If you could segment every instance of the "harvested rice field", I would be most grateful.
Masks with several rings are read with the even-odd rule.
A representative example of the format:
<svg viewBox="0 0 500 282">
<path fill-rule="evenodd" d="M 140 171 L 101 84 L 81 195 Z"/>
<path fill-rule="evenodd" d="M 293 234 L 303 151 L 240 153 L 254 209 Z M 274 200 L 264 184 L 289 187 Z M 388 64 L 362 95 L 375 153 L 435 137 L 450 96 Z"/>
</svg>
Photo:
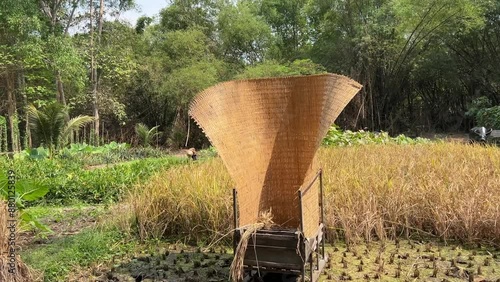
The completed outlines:
<svg viewBox="0 0 500 282">
<path fill-rule="evenodd" d="M 431 241 L 407 240 L 398 240 L 354 245 L 347 247 L 342 241 L 326 247 L 330 259 L 319 281 L 500 281 L 500 250 L 479 245 L 471 246 L 438 243 Z M 220 248 L 205 250 L 173 244 L 165 248 L 160 248 L 156 251 L 138 255 L 126 261 L 115 260 L 112 267 L 105 267 L 94 271 L 92 278 L 98 281 L 228 281 L 229 266 L 233 257 L 226 249 Z M 264 281 L 282 281 L 283 277 L 269 274 L 263 277 Z"/>
</svg>

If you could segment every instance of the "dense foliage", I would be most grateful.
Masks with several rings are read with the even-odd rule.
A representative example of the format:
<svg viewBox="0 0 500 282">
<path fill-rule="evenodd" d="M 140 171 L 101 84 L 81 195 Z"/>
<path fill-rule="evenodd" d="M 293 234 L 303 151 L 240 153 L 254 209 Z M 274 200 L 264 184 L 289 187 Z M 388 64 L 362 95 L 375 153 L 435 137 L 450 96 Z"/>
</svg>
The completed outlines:
<svg viewBox="0 0 500 282">
<path fill-rule="evenodd" d="M 112 143 L 105 146 L 97 147 L 73 144 L 71 149 L 64 150 L 58 155 L 50 158 L 47 149 L 39 148 L 20 153 L 13 162 L 0 157 L 0 171 L 14 170 L 19 181 L 29 180 L 48 188 L 43 198 L 32 203 L 62 204 L 81 203 L 109 203 L 116 202 L 135 184 L 145 180 L 156 172 L 187 160 L 183 158 L 165 156 L 162 152 L 150 150 L 130 150 L 123 144 Z"/>
<path fill-rule="evenodd" d="M 500 38 L 500 2 L 488 0 L 381 0 L 324 1 L 320 0 L 260 0 L 256 1 L 174 0 L 154 18 L 141 17 L 134 26 L 119 20 L 120 13 L 134 7 L 133 0 L 13 0 L 0 4 L 0 151 L 15 151 L 38 146 L 41 141 L 28 122 L 28 105 L 43 109 L 55 100 L 66 107 L 70 116 L 89 115 L 94 120 L 77 133 L 78 141 L 95 145 L 112 140 L 144 144 L 144 139 L 135 134 L 135 125 L 141 123 L 164 133 L 156 144 L 177 147 L 201 147 L 209 142 L 188 116 L 187 108 L 192 97 L 201 90 L 222 81 L 241 78 L 333 72 L 349 76 L 363 84 L 363 88 L 348 106 L 337 121 L 341 128 L 382 130 L 393 135 L 409 131 L 417 134 L 423 131 L 467 129 L 476 123 L 494 123 L 492 119 L 484 120 L 464 114 L 474 99 L 484 96 L 490 101 L 486 116 L 496 118 L 500 99 Z"/>
<path fill-rule="evenodd" d="M 413 138 L 401 134 L 395 137 L 391 137 L 387 132 L 371 132 L 362 130 L 355 132 L 349 130 L 343 131 L 336 126 L 332 126 L 329 130 L 326 137 L 323 140 L 323 145 L 332 146 L 344 146 L 357 145 L 380 144 L 398 144 L 402 145 L 407 144 L 419 144 L 428 143 L 431 141 L 428 139 L 419 137 Z"/>
<path fill-rule="evenodd" d="M 357 145 L 380 144 L 398 144 L 402 145 L 411 144 L 422 144 L 431 142 L 429 139 L 419 137 L 413 138 L 400 134 L 396 137 L 392 137 L 386 132 L 372 132 L 361 130 L 353 132 L 354 131 L 348 130 L 342 131 L 338 126 L 332 126 L 328 132 L 323 140 L 323 145 L 330 146 L 344 146 Z"/>
<path fill-rule="evenodd" d="M 489 128 L 500 129 L 500 105 L 493 106 L 490 100 L 487 97 L 483 96 L 472 101 L 466 114 L 475 120 L 476 124 Z"/>
</svg>

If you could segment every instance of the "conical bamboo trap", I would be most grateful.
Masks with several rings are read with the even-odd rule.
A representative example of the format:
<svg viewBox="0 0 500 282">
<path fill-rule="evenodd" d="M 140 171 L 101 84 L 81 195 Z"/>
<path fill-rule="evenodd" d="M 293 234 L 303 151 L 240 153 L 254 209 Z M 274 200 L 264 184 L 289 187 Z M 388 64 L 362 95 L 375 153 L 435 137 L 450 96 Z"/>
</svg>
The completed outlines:
<svg viewBox="0 0 500 282">
<path fill-rule="evenodd" d="M 209 88 L 198 94 L 190 105 L 190 114 L 203 130 L 221 157 L 237 186 L 240 226 L 256 223 L 260 213 L 271 210 L 274 223 L 283 228 L 297 229 L 300 224 L 300 215 L 297 191 L 314 176 L 316 169 L 314 165 L 315 154 L 330 126 L 347 104 L 361 88 L 360 84 L 344 76 L 332 74 L 242 80 L 225 82 Z M 306 236 L 314 234 L 317 230 L 319 221 L 318 190 L 303 199 L 303 214 L 306 214 L 303 231 Z"/>
</svg>

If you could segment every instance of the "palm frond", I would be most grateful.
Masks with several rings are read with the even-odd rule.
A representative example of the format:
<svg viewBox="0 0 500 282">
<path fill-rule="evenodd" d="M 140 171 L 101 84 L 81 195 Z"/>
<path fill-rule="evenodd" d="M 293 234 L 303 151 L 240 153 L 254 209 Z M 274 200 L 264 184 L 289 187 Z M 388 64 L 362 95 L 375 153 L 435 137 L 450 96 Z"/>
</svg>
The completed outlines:
<svg viewBox="0 0 500 282">
<path fill-rule="evenodd" d="M 80 129 L 87 124 L 93 121 L 94 119 L 93 117 L 85 115 L 80 115 L 78 116 L 73 118 L 68 121 L 65 125 L 61 133 L 60 137 L 63 146 L 67 144 L 68 141 L 70 136 L 76 131 Z"/>
<path fill-rule="evenodd" d="M 162 133 L 163 132 L 158 131 L 159 126 L 155 126 L 150 129 L 145 125 L 142 123 L 137 123 L 135 127 L 135 131 L 138 136 L 140 141 L 143 146 L 149 146 L 155 138 L 159 137 Z"/>
<path fill-rule="evenodd" d="M 147 126 L 141 123 L 137 123 L 135 127 L 135 131 L 138 136 L 139 139 L 142 144 L 142 145 L 146 146 L 150 143 L 148 141 L 149 135 L 149 130 Z"/>
<path fill-rule="evenodd" d="M 48 104 L 43 110 L 37 109 L 32 105 L 29 105 L 27 110 L 29 117 L 29 123 L 31 127 L 34 131 L 36 137 L 44 144 L 49 148 L 54 147 L 58 145 L 59 137 L 60 136 L 64 126 L 66 113 L 64 108 L 61 104 L 57 103 Z"/>
<path fill-rule="evenodd" d="M 149 130 L 149 135 L 151 136 L 151 140 L 157 137 L 161 136 L 162 132 L 158 130 L 159 126 L 160 125 L 158 125 L 154 127 Z"/>
</svg>

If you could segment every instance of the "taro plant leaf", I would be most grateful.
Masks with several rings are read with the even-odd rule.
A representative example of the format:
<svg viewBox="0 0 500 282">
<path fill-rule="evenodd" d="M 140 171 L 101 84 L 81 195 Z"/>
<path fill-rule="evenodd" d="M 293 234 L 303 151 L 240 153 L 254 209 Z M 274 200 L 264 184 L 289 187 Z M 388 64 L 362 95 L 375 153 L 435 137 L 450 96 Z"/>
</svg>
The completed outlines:
<svg viewBox="0 0 500 282">
<path fill-rule="evenodd" d="M 21 203 L 24 201 L 32 201 L 41 198 L 46 195 L 49 190 L 47 186 L 41 184 L 35 181 L 27 180 L 17 180 L 15 184 L 15 191 L 16 203 L 19 209 L 25 206 Z M 8 200 L 8 179 L 4 174 L 0 174 L 0 194 L 4 200 Z"/>
<path fill-rule="evenodd" d="M 38 147 L 40 148 L 27 149 L 27 152 L 30 159 L 43 159 L 49 156 L 49 154 L 48 150 L 42 147 Z"/>
<path fill-rule="evenodd" d="M 0 193 L 1 199 L 8 199 L 8 193 L 7 195 L 8 189 L 8 180 L 5 174 L 0 173 Z"/>
<path fill-rule="evenodd" d="M 19 196 L 18 197 L 23 201 L 33 201 L 38 199 L 41 198 L 47 194 L 49 190 L 48 186 L 43 185 L 40 183 L 35 181 L 25 180 L 19 180 L 16 184 L 16 192 Z"/>
<path fill-rule="evenodd" d="M 49 227 L 38 220 L 30 213 L 26 211 L 22 211 L 20 217 L 22 222 L 27 224 L 35 228 L 45 232 L 53 233 L 53 232 Z"/>
<path fill-rule="evenodd" d="M 15 195 L 16 199 L 15 200 L 17 208 L 20 210 L 20 216 L 21 222 L 32 226 L 42 231 L 49 232 L 53 231 L 47 226 L 40 222 L 29 213 L 22 210 L 24 208 L 23 201 L 32 201 L 40 198 L 44 196 L 49 191 L 48 187 L 37 182 L 28 180 L 17 180 L 15 186 Z M 0 198 L 7 200 L 8 198 L 8 179 L 6 175 L 0 172 Z"/>
</svg>

